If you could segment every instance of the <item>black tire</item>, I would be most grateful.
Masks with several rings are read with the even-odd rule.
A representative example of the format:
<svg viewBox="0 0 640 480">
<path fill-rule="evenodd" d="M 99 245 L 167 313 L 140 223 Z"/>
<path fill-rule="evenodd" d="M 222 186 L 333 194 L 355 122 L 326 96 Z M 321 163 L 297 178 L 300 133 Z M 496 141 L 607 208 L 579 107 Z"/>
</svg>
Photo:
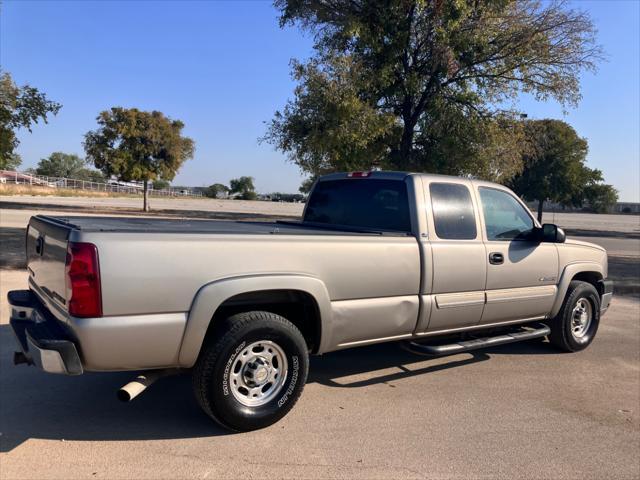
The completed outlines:
<svg viewBox="0 0 640 480">
<path fill-rule="evenodd" d="M 558 314 L 549 324 L 551 331 L 549 337 L 549 341 L 558 348 L 566 352 L 575 352 L 585 349 L 594 339 L 598 329 L 600 317 L 600 297 L 597 290 L 592 284 L 581 281 L 572 281 L 569 286 L 564 302 Z M 578 303 L 584 301 L 588 302 L 590 309 L 590 320 L 588 325 L 580 335 L 575 334 L 573 322 L 574 317 L 579 315 L 573 311 L 578 307 Z"/>
<path fill-rule="evenodd" d="M 302 392 L 307 378 L 308 368 L 308 352 L 306 343 L 301 333 L 291 322 L 280 316 L 269 312 L 253 311 L 233 315 L 226 320 L 220 334 L 206 343 L 203 347 L 192 374 L 194 393 L 199 404 L 206 414 L 222 426 L 233 431 L 248 431 L 266 427 L 280 420 L 292 409 Z M 268 398 L 268 403 L 256 406 L 241 403 L 239 398 L 245 402 L 252 402 L 251 396 L 246 388 L 238 387 L 233 377 L 234 369 L 245 360 L 239 356 L 247 354 L 247 349 L 256 342 L 274 342 L 286 360 L 281 367 L 287 366 L 286 373 L 281 376 L 284 380 L 273 391 L 274 396 Z M 242 376 L 237 378 L 241 385 L 246 377 L 242 374 L 249 366 L 253 367 L 257 363 L 247 361 L 239 371 Z M 260 363 L 262 358 L 252 351 L 247 358 L 257 358 Z M 273 365 L 277 365 L 277 360 L 272 360 Z"/>
</svg>

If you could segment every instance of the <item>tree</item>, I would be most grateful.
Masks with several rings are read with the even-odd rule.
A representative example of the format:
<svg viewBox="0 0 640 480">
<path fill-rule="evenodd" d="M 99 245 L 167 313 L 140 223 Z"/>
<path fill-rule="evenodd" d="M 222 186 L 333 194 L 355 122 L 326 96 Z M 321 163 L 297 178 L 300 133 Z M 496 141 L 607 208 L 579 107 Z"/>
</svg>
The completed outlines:
<svg viewBox="0 0 640 480">
<path fill-rule="evenodd" d="M 84 147 L 88 158 L 108 177 L 114 175 L 125 181 L 144 181 L 144 196 L 143 211 L 149 211 L 148 196 L 148 182 L 158 179 L 171 180 L 185 161 L 193 156 L 194 144 L 192 139 L 182 136 L 183 122 L 166 117 L 163 113 L 157 111 L 147 112 L 133 108 L 129 109 L 115 107 L 110 110 L 101 112 L 97 118 L 99 128 L 85 135 Z"/>
<path fill-rule="evenodd" d="M 230 191 L 232 194 L 239 193 L 239 198 L 246 200 L 255 200 L 257 197 L 253 181 L 254 181 L 253 177 L 247 176 L 243 176 L 236 179 L 232 179 L 230 182 Z"/>
<path fill-rule="evenodd" d="M 22 159 L 20 155 L 16 153 L 11 153 L 0 158 L 0 170 L 17 170 L 22 163 Z"/>
<path fill-rule="evenodd" d="M 86 161 L 75 154 L 68 154 L 61 152 L 54 152 L 48 157 L 40 160 L 36 168 L 36 174 L 45 176 L 71 178 L 78 178 L 78 174 L 84 170 L 86 165 Z"/>
<path fill-rule="evenodd" d="M 229 187 L 220 183 L 215 183 L 206 188 L 204 192 L 205 196 L 212 198 L 218 198 L 223 195 L 224 195 L 230 191 Z"/>
<path fill-rule="evenodd" d="M 580 98 L 579 73 L 594 68 L 602 53 L 596 44 L 593 24 L 586 14 L 569 8 L 561 1 L 540 2 L 536 0 L 483 0 L 436 1 L 402 0 L 391 2 L 365 0 L 276 0 L 281 25 L 298 25 L 315 35 L 315 54 L 307 63 L 293 62 L 293 78 L 298 83 L 293 98 L 268 124 L 264 139 L 283 152 L 305 172 L 313 176 L 336 170 L 366 169 L 375 166 L 394 169 L 475 175 L 495 179 L 505 179 L 521 170 L 522 152 L 518 150 L 516 113 L 506 108 L 519 92 L 526 92 L 541 100 L 553 98 L 565 106 L 575 105 Z"/>
<path fill-rule="evenodd" d="M 170 182 L 162 179 L 157 179 L 153 181 L 153 189 L 158 190 L 164 190 L 169 188 L 170 186 Z"/>
<path fill-rule="evenodd" d="M 584 193 L 584 198 L 590 209 L 596 213 L 606 213 L 611 212 L 618 200 L 618 192 L 613 186 L 600 183 L 592 183 L 585 188 Z"/>
<path fill-rule="evenodd" d="M 529 147 L 527 153 L 523 158 L 524 170 L 510 181 L 510 186 L 527 201 L 538 201 L 538 220 L 541 221 L 545 201 L 550 200 L 566 205 L 581 206 L 587 199 L 587 195 L 602 191 L 602 187 L 613 188 L 601 183 L 603 179 L 601 171 L 587 167 L 585 163 L 588 147 L 587 141 L 579 137 L 574 129 L 564 121 L 547 119 L 524 122 L 527 141 Z"/>
<path fill-rule="evenodd" d="M 31 131 L 31 126 L 41 120 L 47 123 L 47 115 L 51 113 L 55 115 L 60 110 L 61 105 L 46 98 L 45 94 L 28 85 L 17 87 L 9 73 L 0 71 L 0 168 L 4 169 L 13 162 L 14 166 L 16 158 L 11 156 L 19 143 L 15 131 L 20 128 L 25 128 Z"/>
<path fill-rule="evenodd" d="M 86 168 L 87 162 L 76 154 L 68 154 L 61 152 L 54 152 L 49 157 L 41 159 L 33 172 L 38 175 L 53 177 L 59 177 L 96 182 L 103 182 L 104 178 L 100 171 Z"/>
<path fill-rule="evenodd" d="M 318 177 L 314 175 L 304 180 L 299 188 L 299 191 L 303 194 L 309 194 L 312 189 Z"/>
</svg>

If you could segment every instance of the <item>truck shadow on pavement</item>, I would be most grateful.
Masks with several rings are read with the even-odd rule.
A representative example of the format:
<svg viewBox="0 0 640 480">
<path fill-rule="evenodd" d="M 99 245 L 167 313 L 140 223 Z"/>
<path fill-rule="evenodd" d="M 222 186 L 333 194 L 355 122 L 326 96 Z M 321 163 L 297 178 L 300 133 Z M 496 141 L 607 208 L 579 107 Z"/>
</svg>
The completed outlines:
<svg viewBox="0 0 640 480">
<path fill-rule="evenodd" d="M 10 326 L 0 324 L 0 379 L 2 399 L 0 403 L 0 452 L 9 452 L 31 438 L 64 441 L 106 441 L 153 440 L 220 436 L 230 434 L 211 422 L 199 408 L 192 394 L 189 375 L 172 376 L 160 380 L 131 403 L 123 404 L 116 399 L 116 390 L 136 376 L 134 372 L 100 373 L 86 373 L 78 378 L 48 374 L 24 365 L 12 366 L 12 355 L 16 348 Z M 336 352 L 317 357 L 312 357 L 308 382 L 341 388 L 354 388 L 400 380 L 452 368 L 459 368 L 491 359 L 490 354 L 548 354 L 556 352 L 544 342 L 512 345 L 436 359 L 414 355 L 400 348 L 398 344 L 383 344 Z"/>
</svg>

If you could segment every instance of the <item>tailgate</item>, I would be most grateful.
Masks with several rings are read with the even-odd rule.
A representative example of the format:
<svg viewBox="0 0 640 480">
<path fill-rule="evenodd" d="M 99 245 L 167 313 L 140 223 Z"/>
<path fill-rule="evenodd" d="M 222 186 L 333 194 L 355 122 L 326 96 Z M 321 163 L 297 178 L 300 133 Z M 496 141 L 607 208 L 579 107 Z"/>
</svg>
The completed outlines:
<svg viewBox="0 0 640 480">
<path fill-rule="evenodd" d="M 30 278 L 49 298 L 66 310 L 66 292 L 65 269 L 68 237 L 71 230 L 71 226 L 51 217 L 41 216 L 31 217 L 27 232 L 26 251 Z"/>
</svg>

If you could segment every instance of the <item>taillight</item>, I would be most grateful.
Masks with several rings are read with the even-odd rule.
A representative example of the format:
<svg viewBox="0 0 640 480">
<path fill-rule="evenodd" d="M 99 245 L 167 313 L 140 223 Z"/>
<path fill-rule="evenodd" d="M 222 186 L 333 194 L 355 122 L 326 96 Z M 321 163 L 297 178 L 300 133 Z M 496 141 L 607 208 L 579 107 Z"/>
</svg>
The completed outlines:
<svg viewBox="0 0 640 480">
<path fill-rule="evenodd" d="M 90 243 L 69 242 L 67 250 L 66 267 L 66 291 L 69 315 L 80 317 L 102 317 L 102 306 L 100 277 L 98 259 L 98 254 L 96 246 Z"/>
<path fill-rule="evenodd" d="M 356 172 L 350 172 L 346 175 L 350 178 L 365 178 L 370 176 L 371 174 L 371 172 L 365 171 L 358 171 Z"/>
</svg>

